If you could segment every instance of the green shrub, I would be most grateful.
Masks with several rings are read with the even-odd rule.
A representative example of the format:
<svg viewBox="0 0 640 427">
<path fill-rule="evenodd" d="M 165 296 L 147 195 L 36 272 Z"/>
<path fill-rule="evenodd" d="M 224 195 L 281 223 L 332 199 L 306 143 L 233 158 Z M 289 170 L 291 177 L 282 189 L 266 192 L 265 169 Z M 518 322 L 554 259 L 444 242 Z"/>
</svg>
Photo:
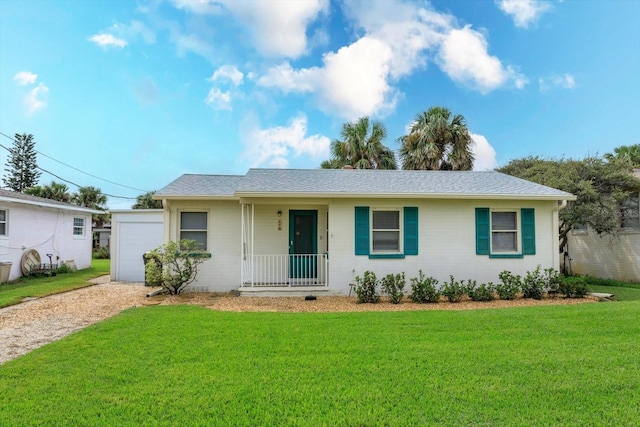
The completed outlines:
<svg viewBox="0 0 640 427">
<path fill-rule="evenodd" d="M 105 247 L 100 247 L 102 248 L 94 249 L 92 257 L 95 259 L 110 259 L 110 252 L 109 248 Z"/>
<path fill-rule="evenodd" d="M 61 265 L 57 267 L 55 271 L 57 275 L 58 274 L 67 274 L 72 272 L 72 269 L 66 264 L 61 264 Z"/>
<path fill-rule="evenodd" d="M 201 244 L 193 240 L 182 239 L 179 243 L 171 241 L 154 249 L 146 254 L 148 260 L 145 265 L 145 280 L 154 286 L 160 286 L 172 295 L 180 294 L 186 287 L 196 279 L 199 266 L 212 256 L 210 253 L 200 249 Z"/>
<path fill-rule="evenodd" d="M 514 300 L 521 289 L 521 276 L 518 275 L 514 275 L 510 272 L 505 270 L 498 274 L 501 281 L 501 283 L 496 285 L 495 289 L 500 299 L 505 300 Z"/>
<path fill-rule="evenodd" d="M 527 271 L 522 283 L 522 290 L 524 298 L 542 299 L 545 287 L 545 280 L 540 271 L 540 265 L 535 270 L 531 271 Z"/>
<path fill-rule="evenodd" d="M 439 302 L 441 294 L 437 288 L 438 280 L 432 277 L 426 277 L 420 269 L 418 278 L 411 278 L 411 293 L 409 297 L 413 302 L 420 303 L 435 303 Z"/>
<path fill-rule="evenodd" d="M 400 303 L 404 295 L 404 288 L 406 283 L 405 276 L 405 272 L 394 274 L 389 274 L 381 280 L 381 286 L 383 291 L 389 296 L 392 303 L 396 304 Z"/>
<path fill-rule="evenodd" d="M 582 298 L 588 293 L 587 282 L 582 278 L 569 278 L 570 280 L 566 279 L 561 282 L 559 286 L 559 292 L 562 293 L 565 298 Z"/>
<path fill-rule="evenodd" d="M 466 292 L 466 288 L 461 282 L 454 280 L 454 278 L 451 274 L 449 282 L 445 282 L 442 287 L 441 292 L 450 302 L 455 303 L 460 302 L 462 298 Z"/>
<path fill-rule="evenodd" d="M 484 302 L 493 301 L 495 298 L 494 292 L 495 288 L 493 283 L 491 282 L 477 286 L 475 281 L 468 280 L 467 291 L 470 298 L 474 301 L 480 301 Z"/>
<path fill-rule="evenodd" d="M 376 293 L 378 284 L 378 280 L 375 273 L 369 271 L 365 271 L 362 278 L 360 276 L 356 276 L 355 281 L 356 282 L 355 289 L 356 294 L 358 303 L 378 303 L 380 299 L 379 295 Z"/>
<path fill-rule="evenodd" d="M 549 296 L 554 296 L 560 293 L 560 286 L 562 282 L 562 277 L 559 272 L 552 268 L 544 269 L 544 278 L 545 284 L 544 286 L 545 290 Z"/>
</svg>

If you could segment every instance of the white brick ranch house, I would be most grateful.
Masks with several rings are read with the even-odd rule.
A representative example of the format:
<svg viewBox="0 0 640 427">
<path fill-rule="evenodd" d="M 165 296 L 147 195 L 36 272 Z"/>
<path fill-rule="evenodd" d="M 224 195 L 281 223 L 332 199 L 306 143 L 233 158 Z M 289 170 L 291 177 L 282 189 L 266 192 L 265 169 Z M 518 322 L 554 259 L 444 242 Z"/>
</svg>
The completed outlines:
<svg viewBox="0 0 640 427">
<path fill-rule="evenodd" d="M 442 282 L 452 275 L 458 279 L 474 279 L 480 282 L 497 281 L 499 271 L 508 270 L 520 275 L 539 266 L 559 268 L 558 235 L 558 211 L 576 197 L 568 193 L 493 171 L 478 172 L 380 170 L 326 170 L 251 169 L 245 176 L 213 175 L 182 175 L 153 196 L 164 201 L 164 242 L 186 238 L 200 241 L 213 256 L 201 266 L 197 282 L 191 285 L 191 290 L 224 291 L 238 289 L 243 292 L 271 294 L 283 292 L 347 294 L 355 277 L 370 269 L 380 277 L 389 273 L 405 272 L 408 278 L 417 276 L 419 269 Z"/>
</svg>

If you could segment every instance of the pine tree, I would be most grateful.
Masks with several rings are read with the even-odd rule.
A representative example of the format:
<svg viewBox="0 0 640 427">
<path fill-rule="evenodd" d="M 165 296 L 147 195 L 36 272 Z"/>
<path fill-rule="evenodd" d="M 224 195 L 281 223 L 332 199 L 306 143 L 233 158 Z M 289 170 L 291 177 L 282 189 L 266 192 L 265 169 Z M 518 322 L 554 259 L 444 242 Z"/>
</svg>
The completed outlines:
<svg viewBox="0 0 640 427">
<path fill-rule="evenodd" d="M 17 192 L 23 192 L 25 189 L 36 185 L 41 174 L 37 168 L 37 163 L 34 138 L 32 134 L 23 134 L 21 135 L 16 133 L 13 143 L 13 147 L 7 160 L 5 170 L 7 173 L 3 178 L 4 185 L 10 189 Z"/>
</svg>

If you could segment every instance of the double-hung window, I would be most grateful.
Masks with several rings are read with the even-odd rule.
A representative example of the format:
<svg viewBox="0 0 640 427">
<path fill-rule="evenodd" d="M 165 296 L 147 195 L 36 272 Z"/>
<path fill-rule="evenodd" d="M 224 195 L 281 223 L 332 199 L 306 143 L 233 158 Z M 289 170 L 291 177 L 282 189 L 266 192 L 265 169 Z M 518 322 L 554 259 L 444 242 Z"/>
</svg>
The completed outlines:
<svg viewBox="0 0 640 427">
<path fill-rule="evenodd" d="M 491 214 L 491 253 L 514 253 L 518 252 L 518 223 L 517 219 L 518 215 L 516 211 L 493 211 Z"/>
<path fill-rule="evenodd" d="M 400 210 L 372 210 L 372 228 L 371 232 L 372 238 L 372 252 L 393 253 L 400 253 Z"/>
<path fill-rule="evenodd" d="M 200 249 L 205 250 L 207 249 L 207 212 L 181 212 L 180 221 L 180 240 L 193 240 L 200 244 Z"/>
<path fill-rule="evenodd" d="M 355 255 L 367 255 L 371 258 L 403 258 L 407 255 L 418 255 L 418 207 L 392 208 L 371 208 L 367 206 L 356 206 L 355 211 Z"/>
<path fill-rule="evenodd" d="M 475 212 L 476 226 L 476 255 L 488 255 L 495 258 L 520 258 L 526 255 L 532 255 L 536 254 L 535 239 L 535 210 L 530 208 L 523 208 L 519 210 L 509 210 L 505 209 L 495 210 L 488 208 L 476 208 Z"/>
<path fill-rule="evenodd" d="M 621 228 L 631 230 L 640 230 L 640 193 L 636 193 L 621 204 L 620 210 L 621 218 Z"/>
<path fill-rule="evenodd" d="M 73 236 L 78 237 L 83 237 L 85 234 L 85 218 L 80 218 L 77 217 L 73 218 Z"/>
<path fill-rule="evenodd" d="M 8 214 L 7 210 L 0 210 L 0 236 L 7 236 L 8 234 Z"/>
</svg>

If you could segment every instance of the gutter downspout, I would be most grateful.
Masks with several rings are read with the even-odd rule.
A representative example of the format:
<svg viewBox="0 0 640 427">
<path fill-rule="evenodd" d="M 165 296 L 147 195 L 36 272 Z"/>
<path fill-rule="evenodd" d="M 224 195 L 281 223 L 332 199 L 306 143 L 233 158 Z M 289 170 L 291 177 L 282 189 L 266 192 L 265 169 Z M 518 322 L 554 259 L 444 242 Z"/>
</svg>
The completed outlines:
<svg viewBox="0 0 640 427">
<path fill-rule="evenodd" d="M 556 237 L 552 243 L 552 255 L 553 268 L 558 271 L 560 271 L 559 239 L 559 217 L 558 213 L 567 207 L 568 202 L 566 199 L 561 201 L 559 205 L 552 209 L 553 218 L 552 219 L 552 229 L 553 233 Z M 568 257 L 568 253 L 565 251 L 565 262 Z"/>
</svg>

